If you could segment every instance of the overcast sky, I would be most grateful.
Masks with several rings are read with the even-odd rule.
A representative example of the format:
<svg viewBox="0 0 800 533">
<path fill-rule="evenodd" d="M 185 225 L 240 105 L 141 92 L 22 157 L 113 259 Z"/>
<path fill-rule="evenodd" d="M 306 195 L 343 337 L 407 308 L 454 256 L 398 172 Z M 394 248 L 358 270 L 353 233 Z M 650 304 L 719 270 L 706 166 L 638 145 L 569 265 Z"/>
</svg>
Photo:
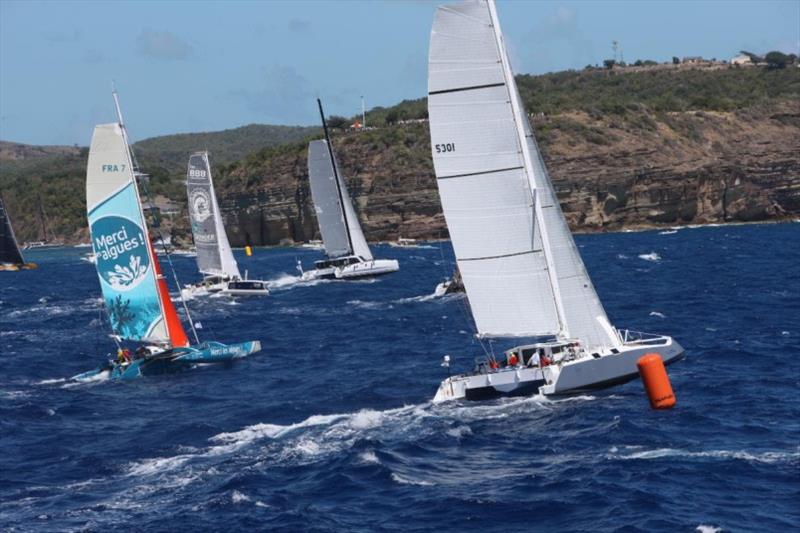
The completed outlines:
<svg viewBox="0 0 800 533">
<path fill-rule="evenodd" d="M 426 93 L 426 67 L 429 32 L 437 2 L 421 0 L 395 1 L 189 2 L 140 1 L 132 2 L 41 2 L 0 0 L 0 139 L 35 144 L 89 144 L 93 124 L 114 120 L 110 81 L 115 80 L 131 135 L 136 140 L 163 134 L 226 129 L 252 123 L 317 125 L 314 97 L 321 96 L 329 114 L 354 115 L 360 110 L 360 95 L 364 95 L 368 107 L 394 104 L 405 98 L 419 98 Z M 531 73 L 577 69 L 612 56 L 611 41 L 619 40 L 626 60 L 644 59 L 669 60 L 673 55 L 730 58 L 742 49 L 760 53 L 775 49 L 797 53 L 800 46 L 800 1 L 674 1 L 658 2 L 498 1 L 498 10 L 516 72 Z"/>
</svg>

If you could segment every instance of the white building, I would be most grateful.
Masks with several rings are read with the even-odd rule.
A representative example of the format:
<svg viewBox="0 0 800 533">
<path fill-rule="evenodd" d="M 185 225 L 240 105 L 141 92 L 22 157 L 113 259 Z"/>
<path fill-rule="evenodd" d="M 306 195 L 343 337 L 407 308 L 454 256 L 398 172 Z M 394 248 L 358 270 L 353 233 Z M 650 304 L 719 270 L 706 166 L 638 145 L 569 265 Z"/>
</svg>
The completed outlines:
<svg viewBox="0 0 800 533">
<path fill-rule="evenodd" d="M 732 58 L 730 62 L 731 65 L 751 65 L 753 64 L 752 60 L 750 56 L 744 54 L 740 54 Z"/>
</svg>

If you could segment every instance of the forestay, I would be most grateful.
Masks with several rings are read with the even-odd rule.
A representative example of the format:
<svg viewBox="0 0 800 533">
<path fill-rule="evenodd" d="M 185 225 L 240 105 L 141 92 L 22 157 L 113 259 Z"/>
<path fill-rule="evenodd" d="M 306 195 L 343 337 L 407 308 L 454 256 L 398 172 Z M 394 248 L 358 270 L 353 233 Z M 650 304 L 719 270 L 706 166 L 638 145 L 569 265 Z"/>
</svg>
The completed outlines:
<svg viewBox="0 0 800 533">
<path fill-rule="evenodd" d="M 19 249 L 13 230 L 10 219 L 7 212 L 2 198 L 0 198 L 0 264 L 6 263 L 19 265 L 24 263 L 23 257 Z"/>
<path fill-rule="evenodd" d="M 187 175 L 187 189 L 191 226 L 197 254 L 197 261 L 200 272 L 207 275 L 219 275 L 234 278 L 241 277 L 226 234 L 214 188 L 208 156 L 207 152 L 199 152 L 192 155 L 189 160 Z"/>
<path fill-rule="evenodd" d="M 345 183 L 337 163 L 325 140 L 316 140 L 309 143 L 308 159 L 309 177 L 315 209 L 327 257 L 337 257 L 354 254 L 366 260 L 373 259 L 354 209 Z M 334 171 L 334 164 L 338 175 L 338 191 L 337 188 L 337 175 Z"/>
<path fill-rule="evenodd" d="M 482 0 L 438 8 L 431 35 L 429 62 L 429 111 L 432 152 L 443 208 L 459 266 L 479 334 L 495 336 L 534 336 L 555 335 L 582 339 L 586 346 L 612 345 L 616 342 L 606 319 L 562 215 L 526 120 L 512 104 L 520 101 L 490 4 Z"/>
<path fill-rule="evenodd" d="M 96 264 L 105 303 L 114 333 L 123 339 L 173 345 L 181 332 L 174 332 L 171 340 L 164 314 L 164 306 L 159 296 L 155 266 L 156 259 L 150 244 L 133 172 L 131 159 L 122 129 L 118 123 L 96 125 L 92 139 L 87 166 L 87 209 L 93 247 L 97 260 Z"/>
</svg>

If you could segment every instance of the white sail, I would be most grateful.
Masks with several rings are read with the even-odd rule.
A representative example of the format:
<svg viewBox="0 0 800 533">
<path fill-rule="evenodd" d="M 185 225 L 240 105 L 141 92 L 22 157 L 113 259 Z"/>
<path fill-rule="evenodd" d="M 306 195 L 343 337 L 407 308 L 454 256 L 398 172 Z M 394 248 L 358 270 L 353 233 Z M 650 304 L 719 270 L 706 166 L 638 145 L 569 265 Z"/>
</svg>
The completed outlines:
<svg viewBox="0 0 800 533">
<path fill-rule="evenodd" d="M 613 345 L 617 342 L 568 230 L 522 110 L 492 5 L 485 0 L 476 0 L 438 8 L 431 35 L 429 62 L 429 112 L 432 152 L 444 213 L 479 334 L 495 336 L 531 336 L 554 335 L 579 339 L 587 346 Z"/>
<path fill-rule="evenodd" d="M 192 155 L 189 160 L 187 175 L 187 190 L 189 205 L 189 212 L 193 236 L 197 253 L 197 261 L 200 272 L 209 275 L 219 275 L 235 278 L 241 277 L 226 234 L 215 192 L 208 156 L 207 152 L 199 152 Z"/>
<path fill-rule="evenodd" d="M 373 259 L 351 201 L 345 182 L 335 158 L 331 158 L 332 151 L 330 151 L 326 140 L 316 140 L 309 143 L 308 160 L 309 177 L 312 195 L 326 253 L 331 258 L 354 254 L 368 261 Z M 337 191 L 337 177 L 338 172 L 339 189 Z M 336 173 L 333 172 L 336 164 Z"/>
</svg>

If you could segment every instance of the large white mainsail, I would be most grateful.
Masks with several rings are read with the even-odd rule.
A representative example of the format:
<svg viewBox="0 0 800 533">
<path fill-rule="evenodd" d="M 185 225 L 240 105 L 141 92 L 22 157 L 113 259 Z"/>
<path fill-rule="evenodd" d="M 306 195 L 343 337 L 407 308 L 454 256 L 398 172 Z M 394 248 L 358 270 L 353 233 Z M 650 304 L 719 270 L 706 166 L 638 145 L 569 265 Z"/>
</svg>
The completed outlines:
<svg viewBox="0 0 800 533">
<path fill-rule="evenodd" d="M 218 275 L 230 278 L 241 278 L 240 273 L 229 243 L 222 219 L 215 191 L 207 152 L 198 152 L 190 156 L 187 173 L 187 189 L 191 226 L 197 254 L 197 261 L 200 272 L 207 275 Z"/>
<path fill-rule="evenodd" d="M 347 188 L 335 157 L 326 140 L 310 141 L 308 155 L 308 167 L 312 196 L 327 256 L 332 258 L 350 255 L 356 255 L 370 262 L 373 258 L 352 204 Z"/>
<path fill-rule="evenodd" d="M 490 336 L 554 336 L 579 339 L 586 348 L 618 345 L 618 339 L 595 292 L 564 219 L 522 107 L 492 1 L 474 0 L 438 8 L 431 35 L 429 62 L 429 110 L 432 152 L 443 208 L 459 266 L 479 334 Z"/>
</svg>

